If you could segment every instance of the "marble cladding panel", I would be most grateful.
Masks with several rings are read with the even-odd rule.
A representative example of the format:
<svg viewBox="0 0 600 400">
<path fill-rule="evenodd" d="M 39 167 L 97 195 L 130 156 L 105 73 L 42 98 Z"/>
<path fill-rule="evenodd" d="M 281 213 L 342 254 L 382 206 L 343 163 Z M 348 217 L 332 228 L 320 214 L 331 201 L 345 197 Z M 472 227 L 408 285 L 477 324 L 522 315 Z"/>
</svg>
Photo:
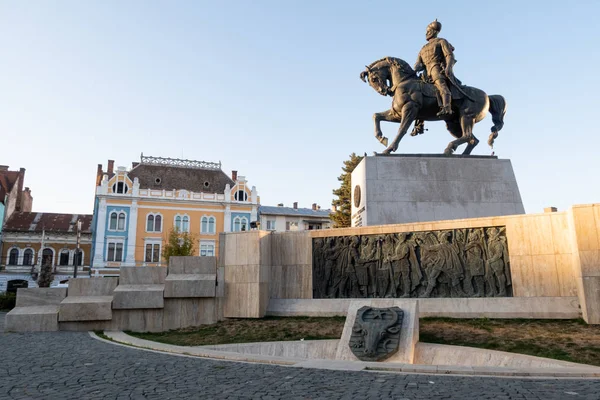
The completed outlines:
<svg viewBox="0 0 600 400">
<path fill-rule="evenodd" d="M 59 305 L 66 296 L 67 294 L 67 288 L 19 288 L 17 291 L 16 307 L 42 306 Z"/>
<path fill-rule="evenodd" d="M 169 264 L 168 274 L 216 274 L 216 266 L 217 262 L 216 257 L 208 256 L 199 257 L 197 256 L 178 256 L 174 257 L 170 257 Z"/>
<path fill-rule="evenodd" d="M 67 294 L 69 297 L 74 296 L 111 296 L 118 283 L 119 278 L 115 277 L 104 277 L 100 278 L 82 278 L 70 279 Z"/>
<path fill-rule="evenodd" d="M 139 285 L 162 284 L 164 283 L 167 273 L 167 268 L 163 267 L 150 267 L 147 266 L 143 267 L 121 267 L 120 271 L 119 282 L 120 285 Z"/>
</svg>

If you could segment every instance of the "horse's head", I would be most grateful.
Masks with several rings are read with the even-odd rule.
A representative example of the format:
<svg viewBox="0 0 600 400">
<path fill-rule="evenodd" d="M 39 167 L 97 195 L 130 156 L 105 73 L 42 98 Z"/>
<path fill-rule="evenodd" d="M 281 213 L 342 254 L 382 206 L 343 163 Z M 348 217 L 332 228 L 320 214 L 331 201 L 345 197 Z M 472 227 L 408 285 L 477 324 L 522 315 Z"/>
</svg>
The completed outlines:
<svg viewBox="0 0 600 400">
<path fill-rule="evenodd" d="M 372 88 L 380 94 L 384 96 L 390 95 L 391 79 L 389 68 L 389 64 L 384 60 L 380 60 L 367 66 L 365 71 L 361 72 L 360 77 L 363 82 L 367 82 Z"/>
<path fill-rule="evenodd" d="M 382 59 L 378 60 L 366 67 L 365 71 L 361 72 L 360 77 L 364 82 L 368 82 L 370 86 L 380 94 L 384 96 L 388 95 L 393 96 L 392 88 L 394 84 L 394 80 L 403 80 L 406 78 L 417 78 L 416 74 L 409 64 L 399 58 L 387 57 Z"/>
</svg>

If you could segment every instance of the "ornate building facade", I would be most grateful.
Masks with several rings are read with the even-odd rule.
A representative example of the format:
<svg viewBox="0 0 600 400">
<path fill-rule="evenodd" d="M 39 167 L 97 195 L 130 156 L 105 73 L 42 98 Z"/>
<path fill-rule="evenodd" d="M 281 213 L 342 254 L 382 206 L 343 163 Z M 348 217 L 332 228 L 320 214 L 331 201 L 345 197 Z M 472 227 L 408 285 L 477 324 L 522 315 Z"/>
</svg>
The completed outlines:
<svg viewBox="0 0 600 400">
<path fill-rule="evenodd" d="M 229 176 L 222 171 L 220 163 L 145 156 L 142 154 L 140 162 L 134 162 L 129 170 L 124 167 L 114 168 L 114 161 L 109 159 L 106 172 L 99 163 L 97 173 L 93 224 L 92 267 L 94 274 L 107 275 L 116 275 L 120 266 L 165 265 L 161 254 L 169 233 L 173 229 L 191 234 L 194 239 L 195 255 L 210 256 L 218 254 L 220 232 L 250 230 L 250 223 L 257 220 L 259 199 L 255 187 L 250 187 L 244 176 L 238 176 L 236 170 Z"/>
</svg>

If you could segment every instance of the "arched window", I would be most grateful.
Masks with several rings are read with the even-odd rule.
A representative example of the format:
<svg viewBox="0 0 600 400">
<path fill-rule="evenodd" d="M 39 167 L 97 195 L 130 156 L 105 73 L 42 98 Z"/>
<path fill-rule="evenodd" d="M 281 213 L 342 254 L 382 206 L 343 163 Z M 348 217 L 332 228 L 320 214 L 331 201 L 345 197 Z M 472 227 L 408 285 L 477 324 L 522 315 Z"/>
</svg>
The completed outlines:
<svg viewBox="0 0 600 400">
<path fill-rule="evenodd" d="M 126 194 L 128 191 L 128 186 L 123 182 L 120 182 L 113 184 L 112 191 L 113 189 L 113 193 L 122 194 Z"/>
<path fill-rule="evenodd" d="M 42 265 L 53 265 L 54 260 L 53 259 L 54 253 L 52 249 L 48 248 L 47 248 L 43 250 L 42 255 Z"/>
<path fill-rule="evenodd" d="M 68 266 L 69 264 L 69 259 L 70 253 L 68 249 L 62 249 L 59 256 L 59 265 L 62 266 Z"/>
<path fill-rule="evenodd" d="M 79 252 L 75 254 L 74 255 L 73 261 L 73 265 L 82 266 L 83 264 L 83 251 L 81 250 L 79 250 Z"/>
<path fill-rule="evenodd" d="M 183 216 L 182 221 L 182 232 L 189 232 L 189 217 L 187 216 Z"/>
<path fill-rule="evenodd" d="M 125 221 L 126 217 L 125 213 L 121 212 L 118 216 L 118 229 L 116 230 L 121 230 L 119 231 L 125 230 Z"/>
<path fill-rule="evenodd" d="M 116 212 L 112 212 L 110 215 L 110 220 L 109 229 L 112 230 L 116 230 L 117 228 L 117 223 L 118 215 Z"/>
<path fill-rule="evenodd" d="M 175 221 L 175 228 L 177 231 L 181 231 L 181 216 L 176 216 Z"/>
<path fill-rule="evenodd" d="M 201 233 L 206 234 L 214 234 L 215 232 L 216 219 L 212 216 L 203 216 L 201 220 Z"/>
<path fill-rule="evenodd" d="M 162 224 L 162 218 L 160 214 L 151 214 L 153 213 L 147 215 L 147 222 L 146 231 L 149 232 L 161 232 Z"/>
<path fill-rule="evenodd" d="M 248 196 L 246 192 L 243 190 L 238 190 L 234 195 L 234 199 L 237 201 L 247 201 Z"/>
<path fill-rule="evenodd" d="M 234 227 L 233 231 L 237 232 L 242 231 L 247 231 L 248 229 L 248 219 L 245 217 L 240 217 L 238 216 L 234 218 Z"/>
<path fill-rule="evenodd" d="M 150 214 L 149 214 L 147 218 L 147 225 L 146 230 L 149 232 L 153 232 L 154 230 L 154 215 Z"/>
<path fill-rule="evenodd" d="M 24 251 L 23 260 L 23 265 L 24 265 L 28 266 L 33 265 L 33 250 L 31 249 L 27 249 Z"/>
<path fill-rule="evenodd" d="M 17 265 L 19 256 L 19 250 L 15 248 L 14 248 L 10 250 L 9 255 L 9 260 L 8 265 Z"/>
</svg>

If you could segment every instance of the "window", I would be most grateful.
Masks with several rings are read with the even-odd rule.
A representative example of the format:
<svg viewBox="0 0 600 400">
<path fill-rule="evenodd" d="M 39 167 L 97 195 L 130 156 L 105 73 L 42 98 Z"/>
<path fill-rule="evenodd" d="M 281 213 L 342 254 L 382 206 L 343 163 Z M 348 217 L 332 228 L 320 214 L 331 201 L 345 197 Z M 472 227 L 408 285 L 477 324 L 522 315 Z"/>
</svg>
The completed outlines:
<svg viewBox="0 0 600 400">
<path fill-rule="evenodd" d="M 117 229 L 121 231 L 124 230 L 125 230 L 125 213 L 119 213 L 118 220 L 118 227 Z"/>
<path fill-rule="evenodd" d="M 115 211 L 110 214 L 109 230 L 113 230 L 124 231 L 125 229 L 126 214 L 123 212 L 117 212 Z"/>
<path fill-rule="evenodd" d="M 149 214 L 147 218 L 147 225 L 146 230 L 149 232 L 153 232 L 154 230 L 154 215 Z"/>
<path fill-rule="evenodd" d="M 59 265 L 62 266 L 68 266 L 69 264 L 69 258 L 70 254 L 69 250 L 65 249 L 62 249 L 59 256 Z"/>
<path fill-rule="evenodd" d="M 175 218 L 175 224 L 174 222 L 175 228 L 176 230 L 182 232 L 189 232 L 189 216 L 185 215 L 184 216 L 178 215 Z"/>
<path fill-rule="evenodd" d="M 124 194 L 126 194 L 128 191 L 128 186 L 123 182 L 118 182 L 114 184 L 113 183 L 112 191 L 113 189 L 113 193 Z"/>
<path fill-rule="evenodd" d="M 24 253 L 23 260 L 23 265 L 25 265 L 30 266 L 28 265 L 33 265 L 33 250 L 31 249 L 26 249 Z"/>
<path fill-rule="evenodd" d="M 246 192 L 243 190 L 238 190 L 234 195 L 234 199 L 237 201 L 247 201 L 248 196 Z"/>
<path fill-rule="evenodd" d="M 151 262 L 156 263 L 160 262 L 160 246 L 159 242 L 154 244 L 146 244 L 145 255 L 145 262 Z"/>
<path fill-rule="evenodd" d="M 293 231 L 298 230 L 298 224 L 299 223 L 295 222 L 286 221 L 286 231 Z"/>
<path fill-rule="evenodd" d="M 234 227 L 233 231 L 236 232 L 243 231 L 247 231 L 248 229 L 248 219 L 245 217 L 240 217 L 238 216 L 234 218 Z"/>
<path fill-rule="evenodd" d="M 118 214 L 115 212 L 114 212 L 110 214 L 110 220 L 109 229 L 112 230 L 116 230 L 117 228 L 117 224 Z"/>
<path fill-rule="evenodd" d="M 149 232 L 161 232 L 162 228 L 162 219 L 161 215 L 157 214 L 148 214 L 147 218 L 147 222 L 146 231 Z"/>
<path fill-rule="evenodd" d="M 275 230 L 275 220 L 267 220 L 266 223 L 266 229 L 269 230 Z"/>
<path fill-rule="evenodd" d="M 8 265 L 17 265 L 19 256 L 19 250 L 15 248 L 14 248 L 10 250 L 9 255 L 9 260 Z"/>
<path fill-rule="evenodd" d="M 201 220 L 201 233 L 210 234 L 214 234 L 215 232 L 216 219 L 212 216 L 203 216 Z"/>
<path fill-rule="evenodd" d="M 108 244 L 108 248 L 107 261 L 121 262 L 123 259 L 123 243 L 121 242 L 109 242 Z"/>
<path fill-rule="evenodd" d="M 47 248 L 43 250 L 42 255 L 42 265 L 53 265 L 54 263 L 53 259 L 54 253 L 53 249 Z"/>
<path fill-rule="evenodd" d="M 211 240 L 212 241 L 208 241 L 204 240 L 200 242 L 200 256 L 214 256 L 215 246 L 215 242 Z"/>
<path fill-rule="evenodd" d="M 73 261 L 73 265 L 75 265 L 79 266 L 83 265 L 83 251 L 81 250 L 80 249 L 78 253 L 74 255 Z"/>
</svg>

